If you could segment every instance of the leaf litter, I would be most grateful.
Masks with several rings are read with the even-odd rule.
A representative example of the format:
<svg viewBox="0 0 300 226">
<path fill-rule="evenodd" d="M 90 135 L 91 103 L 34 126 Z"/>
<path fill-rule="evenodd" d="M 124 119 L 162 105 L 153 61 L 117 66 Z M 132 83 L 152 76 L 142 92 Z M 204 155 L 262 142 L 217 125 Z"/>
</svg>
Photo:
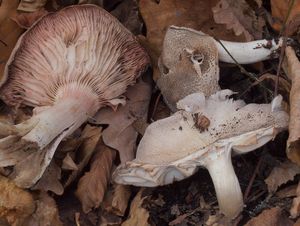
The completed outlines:
<svg viewBox="0 0 300 226">
<path fill-rule="evenodd" d="M 83 226 L 98 225 L 189 225 L 296 225 L 300 215 L 299 172 L 300 155 L 299 146 L 299 78 L 298 43 L 293 43 L 296 53 L 290 46 L 286 48 L 283 69 L 280 73 L 278 90 L 283 97 L 290 115 L 289 136 L 285 133 L 255 152 L 234 158 L 233 162 L 243 191 L 249 190 L 245 209 L 233 222 L 229 222 L 219 215 L 214 189 L 207 173 L 202 170 L 184 181 L 158 188 L 138 188 L 115 184 L 110 177 L 116 166 L 134 158 L 136 149 L 143 132 L 151 120 L 169 116 L 170 111 L 161 98 L 157 98 L 157 87 L 140 79 L 136 85 L 129 88 L 124 95 L 127 103 L 116 110 L 104 109 L 61 143 L 54 158 L 40 180 L 29 190 L 19 188 L 6 177 L 12 173 L 10 168 L 1 168 L 0 193 L 0 224 L 13 225 L 79 225 Z M 299 1 L 294 1 L 294 6 L 290 11 L 288 5 L 276 0 L 266 1 L 240 1 L 236 4 L 229 0 L 215 1 L 139 0 L 116 0 L 112 1 L 102 0 L 100 1 L 79 1 L 78 4 L 97 4 L 107 9 L 137 36 L 151 57 L 153 74 L 147 72 L 146 76 L 156 81 L 160 75 L 157 64 L 166 30 L 171 25 L 189 27 L 208 34 L 216 38 L 231 41 L 243 41 L 266 37 L 266 33 L 270 32 L 272 37 L 287 23 L 291 24 L 289 35 L 297 41 Z M 2 0 L 0 8 L 0 72 L 2 77 L 5 64 L 18 38 L 22 32 L 46 13 L 65 6 L 73 1 L 8 1 Z M 243 86 L 247 88 L 242 97 L 247 102 L 265 103 L 271 100 L 270 93 L 256 84 L 262 84 L 269 89 L 274 89 L 277 60 L 269 60 L 259 64 L 260 68 L 254 65 L 247 65 L 245 69 L 259 78 L 256 82 L 250 80 L 235 66 L 228 64 L 220 64 L 220 84 L 222 89 L 229 88 L 239 90 Z M 11 125 L 26 120 L 31 113 L 30 109 L 8 109 L 1 103 L 1 121 Z M 260 11 L 267 12 L 272 28 L 265 25 L 270 22 Z M 256 162 L 262 158 L 260 167 L 256 171 Z M 287 13 L 291 14 L 285 22 Z"/>
</svg>

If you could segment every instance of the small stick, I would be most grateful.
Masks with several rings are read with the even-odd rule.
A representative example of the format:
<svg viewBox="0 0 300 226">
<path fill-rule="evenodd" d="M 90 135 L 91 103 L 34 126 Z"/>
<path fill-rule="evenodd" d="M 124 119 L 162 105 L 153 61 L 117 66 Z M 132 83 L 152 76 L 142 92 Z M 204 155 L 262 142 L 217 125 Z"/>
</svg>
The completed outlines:
<svg viewBox="0 0 300 226">
<path fill-rule="evenodd" d="M 152 120 L 156 112 L 159 101 L 162 95 L 161 92 L 156 99 L 155 102 L 153 110 L 151 116 L 151 120 Z"/>
</svg>

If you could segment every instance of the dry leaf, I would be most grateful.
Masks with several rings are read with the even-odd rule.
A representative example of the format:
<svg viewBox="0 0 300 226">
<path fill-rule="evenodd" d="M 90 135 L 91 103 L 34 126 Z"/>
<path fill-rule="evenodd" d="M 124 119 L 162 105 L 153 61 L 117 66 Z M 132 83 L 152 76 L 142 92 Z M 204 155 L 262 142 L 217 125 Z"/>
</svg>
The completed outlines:
<svg viewBox="0 0 300 226">
<path fill-rule="evenodd" d="M 103 212 L 101 212 L 100 223 L 99 222 L 98 226 L 120 226 L 122 222 L 122 218 L 105 211 Z"/>
<path fill-rule="evenodd" d="M 28 217 L 34 212 L 35 208 L 35 204 L 33 198 L 30 193 L 16 186 L 13 182 L 6 178 L 0 175 L 0 218 L 6 219 L 9 224 L 13 226 L 19 226 L 23 225 L 24 220 Z"/>
<path fill-rule="evenodd" d="M 61 168 L 52 160 L 50 164 L 45 171 L 42 177 L 41 178 L 34 187 L 32 187 L 33 190 L 50 191 L 51 191 L 58 195 L 62 195 L 64 191 L 64 189 L 60 181 L 61 177 Z"/>
<path fill-rule="evenodd" d="M 131 204 L 130 209 L 129 217 L 126 221 L 122 223 L 122 226 L 131 226 L 135 225 L 142 226 L 150 226 L 150 224 L 148 222 L 149 216 L 149 212 L 145 209 L 142 206 L 143 200 L 147 197 L 142 197 L 142 194 L 144 190 L 142 187 L 133 200 Z"/>
<path fill-rule="evenodd" d="M 68 152 L 67 154 L 63 160 L 62 167 L 62 169 L 69 170 L 78 170 L 78 168 L 74 161 Z"/>
<path fill-rule="evenodd" d="M 84 174 L 84 176 L 80 178 L 77 189 L 75 194 L 81 202 L 83 211 L 86 213 L 90 211 L 93 208 L 98 208 L 103 199 L 106 190 L 111 174 L 111 169 L 113 161 L 115 157 L 115 151 L 102 144 L 97 146 L 97 149 L 91 165 L 90 171 Z"/>
<path fill-rule="evenodd" d="M 287 15 L 289 7 L 289 3 L 292 1 L 273 0 L 271 0 L 271 6 L 272 16 L 274 19 L 274 24 L 272 24 L 272 26 L 275 30 L 280 31 L 283 23 Z M 296 18 L 295 17 L 299 14 L 300 10 L 300 0 L 295 0 L 294 4 L 291 10 L 287 23 L 288 23 Z"/>
<path fill-rule="evenodd" d="M 27 12 L 34 12 L 39 10 L 43 8 L 45 5 L 47 1 L 48 0 L 21 0 L 21 2 L 20 2 L 18 7 L 17 10 Z"/>
<path fill-rule="evenodd" d="M 296 194 L 297 185 L 291 185 L 276 192 L 276 196 L 280 198 L 285 198 L 298 196 Z"/>
<path fill-rule="evenodd" d="M 36 21 L 47 14 L 49 12 L 44 9 L 40 9 L 40 10 L 34 12 L 26 13 L 19 13 L 13 17 L 10 17 L 22 28 L 27 29 L 33 25 Z"/>
<path fill-rule="evenodd" d="M 118 4 L 116 8 L 112 11 L 110 13 L 116 17 L 123 25 L 135 35 L 140 34 L 142 30 L 143 24 L 139 16 L 138 6 L 136 0 L 124 0 L 119 4 Z"/>
<path fill-rule="evenodd" d="M 82 133 L 81 138 L 83 141 L 79 148 L 78 152 L 77 150 L 78 155 L 78 159 L 80 159 L 80 161 L 77 165 L 77 170 L 72 172 L 67 179 L 64 184 L 65 188 L 69 186 L 76 178 L 82 171 L 85 166 L 87 165 L 95 150 L 96 146 L 100 139 L 102 134 L 102 128 L 88 125 L 86 125 Z"/>
<path fill-rule="evenodd" d="M 32 215 L 26 222 L 23 226 L 63 226 L 63 225 L 59 218 L 59 214 L 54 199 L 49 196 L 46 192 L 42 192 L 38 195 L 38 199 L 35 201 L 37 206 L 35 211 Z"/>
<path fill-rule="evenodd" d="M 295 176 L 296 175 L 300 173 L 300 167 L 292 162 L 287 161 L 278 166 L 279 167 L 274 167 L 269 176 L 265 179 L 265 183 L 266 183 L 268 187 L 268 191 L 271 193 L 275 192 L 278 188 L 280 186 L 291 180 L 293 180 Z"/>
<path fill-rule="evenodd" d="M 227 29 L 232 29 L 236 35 L 244 35 L 247 41 L 250 41 L 254 39 L 261 39 L 262 35 L 262 29 L 264 25 L 263 21 L 255 15 L 255 12 L 251 8 L 246 1 L 242 0 L 238 1 L 230 0 L 220 0 L 220 2 L 212 9 L 214 14 L 214 18 L 216 23 L 225 24 Z"/>
<path fill-rule="evenodd" d="M 103 201 L 103 208 L 108 212 L 118 216 L 124 216 L 126 210 L 128 205 L 129 200 L 131 193 L 130 187 L 125 185 L 117 184 L 113 184 L 113 185 L 110 190 L 106 193 L 105 198 Z"/>
<path fill-rule="evenodd" d="M 290 214 L 292 218 L 295 218 L 299 216 L 300 214 L 300 183 L 299 181 L 296 192 L 297 196 L 297 197 L 293 199 L 292 205 L 290 210 Z"/>
<path fill-rule="evenodd" d="M 109 108 L 104 108 L 100 110 L 94 118 L 97 123 L 102 124 L 108 124 L 109 126 L 103 132 L 103 140 L 105 144 L 119 151 L 120 157 L 122 163 L 133 159 L 135 155 L 136 143 L 137 136 L 138 134 L 132 125 L 137 119 L 142 119 L 146 120 L 147 115 L 148 111 L 148 105 L 150 100 L 151 90 L 151 85 L 145 82 L 140 78 L 137 83 L 133 86 L 128 88 L 127 92 L 125 93 L 127 101 L 126 105 L 118 108 L 116 112 Z"/>
<path fill-rule="evenodd" d="M 0 85 L 2 85 L 4 81 L 3 74 L 5 66 L 6 63 L 9 57 L 11 52 L 15 45 L 20 35 L 23 31 L 23 29 L 21 28 L 12 20 L 10 18 L 16 15 L 16 10 L 18 6 L 19 2 L 18 0 L 3 0 L 1 1 L 0 12 L 0 51 L 1 55 L 0 60 Z"/>
<path fill-rule="evenodd" d="M 296 56 L 294 50 L 290 47 L 286 47 L 286 51 L 287 73 L 292 82 L 292 86 L 290 92 L 290 110 L 289 133 L 289 137 L 287 143 L 287 153 L 288 157 L 291 161 L 296 162 L 300 166 L 300 76 L 299 78 L 300 70 L 300 64 Z"/>
<path fill-rule="evenodd" d="M 288 219 L 288 217 L 283 214 L 281 209 L 278 207 L 273 207 L 273 208 L 265 210 L 259 215 L 256 217 L 250 220 L 245 226 L 292 226 L 293 224 L 293 222 Z"/>
</svg>

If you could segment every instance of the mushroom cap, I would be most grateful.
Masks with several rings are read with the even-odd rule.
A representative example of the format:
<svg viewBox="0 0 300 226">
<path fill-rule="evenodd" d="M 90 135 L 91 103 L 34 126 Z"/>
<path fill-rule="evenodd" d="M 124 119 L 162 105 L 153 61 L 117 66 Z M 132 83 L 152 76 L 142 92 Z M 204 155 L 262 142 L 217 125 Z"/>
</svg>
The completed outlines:
<svg viewBox="0 0 300 226">
<path fill-rule="evenodd" d="M 121 166 L 114 172 L 114 178 L 116 182 L 124 184 L 130 184 L 138 186 L 156 186 L 168 184 L 185 178 L 193 174 L 196 170 L 198 166 L 205 166 L 207 162 L 217 157 L 226 147 L 237 151 L 237 153 L 244 153 L 256 149 L 272 139 L 278 132 L 287 127 L 288 123 L 288 114 L 280 109 L 281 101 L 281 96 L 276 97 L 271 104 L 251 104 L 245 105 L 244 101 L 235 101 L 228 98 L 229 90 L 223 90 L 205 99 L 203 93 L 193 94 L 180 101 L 178 105 L 186 109 L 192 109 L 185 104 L 191 104 L 193 99 L 195 99 L 193 111 L 188 111 L 182 110 L 167 118 L 152 123 L 147 129 L 138 147 L 136 159 Z M 198 120 L 204 117 L 209 120 L 209 125 L 202 130 L 197 125 Z"/>
<path fill-rule="evenodd" d="M 189 28 L 170 26 L 167 31 L 164 40 L 162 53 L 159 59 L 158 65 L 160 70 L 161 75 L 158 80 L 157 84 L 161 91 L 166 102 L 172 111 L 176 111 L 176 102 L 190 94 L 198 92 L 203 92 L 205 96 L 209 96 L 220 89 L 218 83 L 219 78 L 218 55 L 218 50 L 214 39 L 208 35 L 198 31 Z"/>
<path fill-rule="evenodd" d="M 135 80 L 146 68 L 149 62 L 149 57 L 133 35 L 115 18 L 103 9 L 94 5 L 78 5 L 65 8 L 57 12 L 48 14 L 35 23 L 32 27 L 21 36 L 6 66 L 4 85 L 0 90 L 0 94 L 3 100 L 8 104 L 13 106 L 26 105 L 35 107 L 51 105 L 58 97 L 65 86 L 72 84 L 74 89 L 81 87 L 89 89 L 95 93 L 98 97 L 101 105 L 118 103 L 117 98 L 126 91 L 127 86 L 133 84 Z"/>
</svg>

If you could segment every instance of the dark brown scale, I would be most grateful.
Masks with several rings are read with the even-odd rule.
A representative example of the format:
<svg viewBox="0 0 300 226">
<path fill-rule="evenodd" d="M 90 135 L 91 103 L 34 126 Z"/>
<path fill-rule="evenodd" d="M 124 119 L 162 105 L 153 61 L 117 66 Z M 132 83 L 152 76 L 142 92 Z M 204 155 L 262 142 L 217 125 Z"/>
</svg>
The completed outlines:
<svg viewBox="0 0 300 226">
<path fill-rule="evenodd" d="M 207 130 L 210 125 L 210 120 L 205 116 L 201 114 L 196 113 L 195 115 L 194 113 L 194 117 L 195 127 L 201 131 L 199 132 L 203 132 Z"/>
</svg>

